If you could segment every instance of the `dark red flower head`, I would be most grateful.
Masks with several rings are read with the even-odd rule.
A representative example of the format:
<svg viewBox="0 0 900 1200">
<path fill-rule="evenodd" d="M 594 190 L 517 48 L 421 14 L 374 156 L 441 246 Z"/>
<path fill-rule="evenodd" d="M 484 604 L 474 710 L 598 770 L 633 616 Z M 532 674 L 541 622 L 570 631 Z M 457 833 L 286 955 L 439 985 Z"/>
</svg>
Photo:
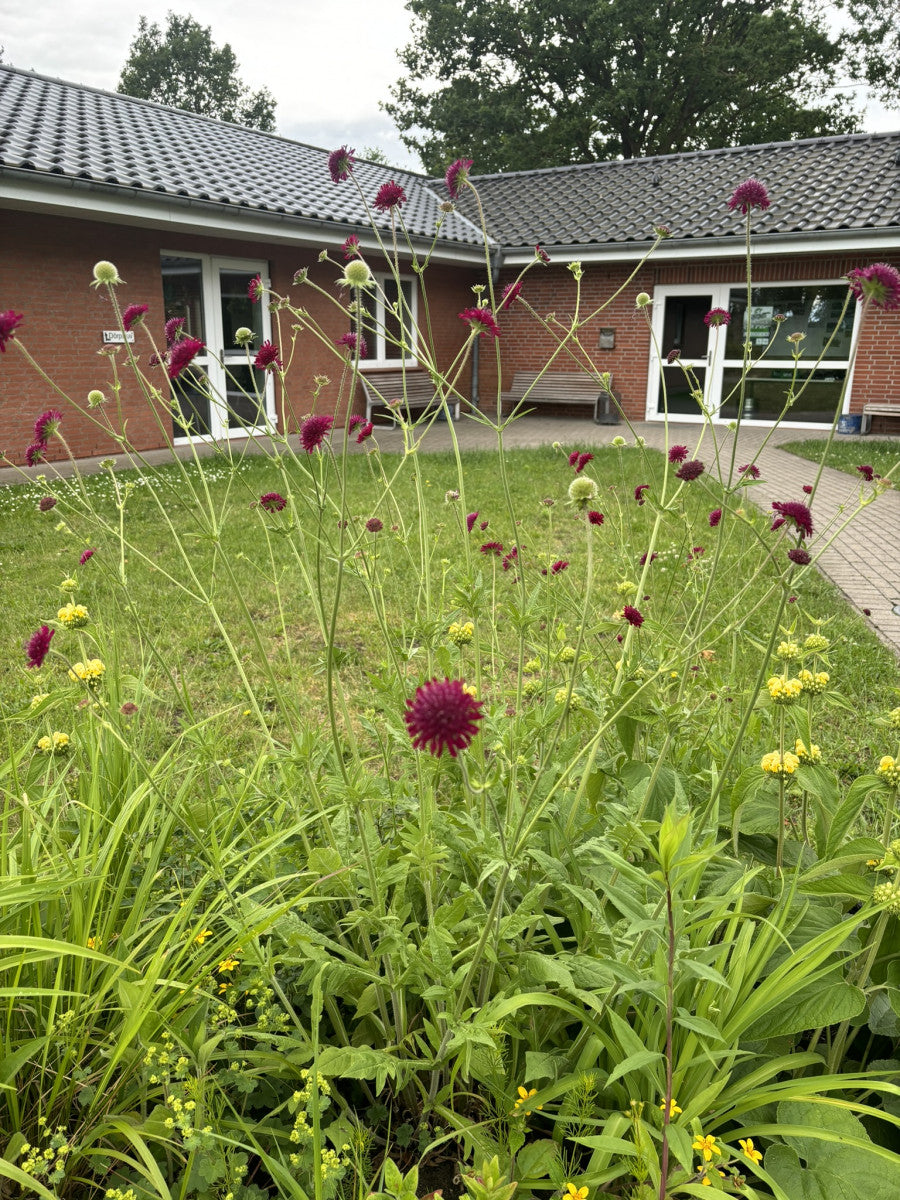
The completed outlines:
<svg viewBox="0 0 900 1200">
<path fill-rule="evenodd" d="M 167 374 L 170 379 L 176 379 L 181 373 L 205 347 L 201 340 L 191 337 L 183 337 L 172 345 L 169 354 L 167 365 Z"/>
<path fill-rule="evenodd" d="M 537 260 L 546 265 L 550 263 L 550 256 L 542 248 L 539 244 L 535 246 L 535 256 Z"/>
<path fill-rule="evenodd" d="M 671 365 L 679 360 L 681 355 L 681 350 L 678 348 L 674 348 L 668 352 L 666 360 L 669 365 Z"/>
<path fill-rule="evenodd" d="M 264 286 L 260 275 L 258 274 L 250 280 L 247 291 L 248 296 L 252 303 L 256 303 L 260 301 L 264 294 Z"/>
<path fill-rule="evenodd" d="M 722 508 L 718 508 L 711 511 L 708 518 L 709 524 L 711 528 L 715 528 L 720 524 L 722 517 Z"/>
<path fill-rule="evenodd" d="M 268 512 L 280 512 L 286 507 L 287 501 L 282 495 L 276 492 L 270 492 L 261 495 L 258 502 L 259 506 Z"/>
<path fill-rule="evenodd" d="M 383 527 L 383 523 L 378 517 L 371 517 L 366 522 L 366 528 L 369 532 L 376 533 L 382 531 Z"/>
<path fill-rule="evenodd" d="M 639 610 L 629 605 L 625 605 L 622 611 L 623 616 L 628 623 L 635 627 L 639 627 L 643 624 L 644 618 Z"/>
<path fill-rule="evenodd" d="M 169 319 L 165 324 L 164 331 L 167 346 L 171 347 L 182 333 L 185 320 L 182 316 Z"/>
<path fill-rule="evenodd" d="M 35 442 L 44 445 L 48 442 L 49 438 L 57 433 L 59 425 L 62 419 L 62 413 L 56 409 L 45 411 L 36 421 L 34 427 L 34 436 Z"/>
<path fill-rule="evenodd" d="M 645 501 L 643 493 L 650 488 L 651 485 L 647 484 L 639 484 L 634 491 L 634 497 L 639 505 L 643 505 Z"/>
<path fill-rule="evenodd" d="M 587 514 L 588 520 L 589 523 L 595 525 L 602 525 L 604 521 L 604 515 L 598 511 L 594 510 L 589 510 Z"/>
<path fill-rule="evenodd" d="M 351 234 L 346 239 L 342 245 L 342 250 L 346 261 L 359 256 L 359 248 L 360 242 L 357 235 Z"/>
<path fill-rule="evenodd" d="M 24 319 L 23 315 L 11 310 L 0 312 L 0 352 L 5 352 L 7 342 L 14 337 L 16 328 L 22 323 Z"/>
<path fill-rule="evenodd" d="M 40 668 L 49 652 L 50 644 L 55 631 L 50 629 L 47 625 L 43 625 L 32 634 L 25 646 L 28 668 Z"/>
<path fill-rule="evenodd" d="M 446 173 L 445 180 L 451 199 L 458 199 L 460 187 L 467 183 L 469 171 L 473 164 L 473 160 L 461 158 L 451 164 Z"/>
<path fill-rule="evenodd" d="M 492 553 L 499 557 L 503 556 L 504 550 L 503 544 L 499 542 L 485 542 L 480 548 L 480 552 L 487 555 Z"/>
<path fill-rule="evenodd" d="M 693 481 L 703 474 L 705 467 L 702 461 L 698 460 L 686 460 L 675 473 L 676 477 L 685 481 Z"/>
<path fill-rule="evenodd" d="M 363 423 L 358 432 L 356 441 L 359 445 L 374 433 L 374 425 L 372 421 L 368 421 Z"/>
<path fill-rule="evenodd" d="M 683 445 L 672 445 L 668 452 L 668 459 L 670 463 L 682 463 L 687 459 L 688 453 L 688 448 Z"/>
<path fill-rule="evenodd" d="M 283 369 L 283 363 L 279 356 L 278 346 L 274 344 L 269 340 L 265 340 L 259 348 L 253 363 L 254 367 L 260 369 L 265 369 L 271 367 L 275 367 L 279 369 Z"/>
<path fill-rule="evenodd" d="M 802 485 L 802 490 L 805 494 L 810 495 L 813 493 L 813 486 L 808 484 L 804 484 L 806 485 Z"/>
<path fill-rule="evenodd" d="M 720 307 L 716 307 L 708 311 L 704 317 L 704 323 L 709 327 L 727 326 L 731 320 L 730 312 Z"/>
<path fill-rule="evenodd" d="M 756 479 L 760 478 L 760 471 L 757 465 L 753 463 L 745 464 L 738 467 L 738 473 L 743 474 L 750 478 Z"/>
<path fill-rule="evenodd" d="M 41 513 L 52 510 L 58 503 L 57 498 L 51 495 L 46 495 L 41 497 L 38 503 L 38 508 Z"/>
<path fill-rule="evenodd" d="M 358 350 L 359 358 L 364 360 L 367 356 L 367 345 L 363 336 L 353 332 L 348 332 L 338 339 L 336 344 L 345 346 L 353 352 Z"/>
<path fill-rule="evenodd" d="M 477 511 L 466 514 L 466 526 L 467 532 L 471 533 L 477 520 L 479 513 Z"/>
<path fill-rule="evenodd" d="M 25 454 L 27 466 L 34 466 L 44 460 L 47 447 L 45 442 L 34 442 L 28 446 Z"/>
<path fill-rule="evenodd" d="M 123 326 L 126 331 L 131 331 L 134 325 L 140 323 L 145 313 L 147 313 L 149 306 L 145 304 L 140 305 L 132 304 L 127 306 L 123 313 Z"/>
<path fill-rule="evenodd" d="M 314 414 L 302 422 L 300 432 L 300 440 L 304 450 L 309 454 L 319 447 L 330 432 L 334 423 L 334 417 L 327 415 Z"/>
<path fill-rule="evenodd" d="M 478 722 L 483 719 L 483 702 L 477 700 L 465 690 L 461 680 L 446 678 L 442 681 L 435 678 L 417 688 L 414 698 L 406 701 L 405 722 L 416 749 L 426 749 L 439 758 L 445 749 L 454 757 L 469 745 L 478 732 Z"/>
<path fill-rule="evenodd" d="M 868 301 L 876 307 L 889 311 L 900 307 L 900 272 L 893 266 L 883 263 L 877 263 L 864 268 L 855 269 L 848 274 L 848 281 L 851 290 L 858 301 Z"/>
<path fill-rule="evenodd" d="M 378 212 L 387 212 L 400 207 L 407 199 L 404 189 L 393 180 L 382 185 L 376 195 L 373 206 Z"/>
<path fill-rule="evenodd" d="M 522 282 L 517 280 L 506 285 L 502 294 L 501 300 L 498 306 L 498 311 L 502 311 L 509 308 L 522 291 Z"/>
<path fill-rule="evenodd" d="M 576 474 L 581 472 L 588 463 L 594 459 L 594 454 L 587 452 L 575 452 L 574 457 L 574 463 L 571 455 L 569 460 L 570 464 L 574 467 Z"/>
<path fill-rule="evenodd" d="M 555 575 L 567 569 L 569 565 L 568 560 L 557 560 L 551 565 L 550 570 L 551 574 Z"/>
<path fill-rule="evenodd" d="M 813 522 L 810 510 L 805 504 L 795 501 L 788 501 L 784 502 L 772 502 L 772 509 L 779 514 L 781 519 L 773 522 L 772 530 L 776 528 L 789 520 L 799 532 L 801 540 L 811 536 L 813 532 Z"/>
<path fill-rule="evenodd" d="M 861 474 L 865 481 L 869 482 L 873 482 L 875 477 L 874 468 L 870 465 L 864 465 L 856 466 L 856 470 Z"/>
<path fill-rule="evenodd" d="M 343 146 L 333 151 L 328 154 L 328 168 L 333 182 L 338 183 L 348 179 L 355 161 L 355 150 Z"/>
<path fill-rule="evenodd" d="M 762 183 L 754 178 L 750 178 L 736 188 L 728 203 L 728 209 L 733 210 L 739 210 L 746 215 L 752 209 L 757 208 L 764 211 L 771 205 L 766 188 Z"/>
<path fill-rule="evenodd" d="M 95 553 L 95 548 L 87 548 L 81 555 L 79 559 L 79 565 L 84 565 Z"/>
<path fill-rule="evenodd" d="M 489 333 L 496 339 L 500 336 L 499 328 L 493 315 L 489 308 L 481 307 L 473 307 L 464 310 L 458 314 L 459 318 L 468 322 L 471 328 L 478 330 L 479 337 Z"/>
<path fill-rule="evenodd" d="M 801 547 L 795 547 L 787 551 L 787 557 L 794 563 L 798 565 L 808 565 L 811 561 L 811 556 L 808 551 Z"/>
</svg>

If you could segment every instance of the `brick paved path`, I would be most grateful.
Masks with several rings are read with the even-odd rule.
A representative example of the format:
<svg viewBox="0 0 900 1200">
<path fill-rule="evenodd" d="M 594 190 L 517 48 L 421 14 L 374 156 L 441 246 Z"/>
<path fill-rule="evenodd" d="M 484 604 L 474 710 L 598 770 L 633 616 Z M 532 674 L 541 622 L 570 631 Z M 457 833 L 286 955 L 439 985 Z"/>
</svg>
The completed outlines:
<svg viewBox="0 0 900 1200">
<path fill-rule="evenodd" d="M 879 638 L 900 656 L 900 486 L 883 494 L 856 516 L 848 530 L 841 530 L 845 520 L 855 510 L 861 493 L 859 480 L 828 467 L 823 471 L 812 509 L 816 532 L 808 547 L 814 555 L 822 551 L 816 565 L 858 611 L 868 610 L 867 621 Z M 748 493 L 752 500 L 768 511 L 773 500 L 800 499 L 800 485 L 814 482 L 816 465 L 778 449 L 778 442 L 812 436 L 808 431 L 777 430 L 764 450 L 759 450 L 767 430 L 756 427 L 741 428 L 737 463 L 755 461 L 761 470 L 762 481 Z M 597 426 L 583 419 L 529 416 L 508 427 L 503 440 L 507 449 L 533 447 L 557 442 L 584 447 L 606 444 L 619 434 L 633 441 L 628 427 Z M 495 434 L 477 423 L 463 419 L 455 426 L 461 449 L 490 449 L 496 445 Z M 450 448 L 450 438 L 447 424 L 435 423 L 423 438 L 422 449 L 427 452 Z M 684 443 L 693 450 L 702 427 L 695 424 L 670 425 L 670 444 Z M 652 447 L 663 448 L 665 431 L 660 423 L 638 423 L 632 427 Z M 402 450 L 402 436 L 399 430 L 383 429 L 376 431 L 380 447 L 387 452 Z M 20 482 L 25 475 L 48 472 L 46 466 L 28 472 L 0 468 L 0 484 Z M 722 452 L 730 454 L 732 433 L 725 427 L 717 427 L 716 434 Z M 152 451 L 143 456 L 151 463 L 167 462 L 169 451 Z M 97 470 L 99 459 L 90 459 L 78 464 L 83 471 Z M 859 438 L 860 461 L 865 462 L 865 438 Z M 129 465 L 126 455 L 118 455 L 122 467 Z M 68 463 L 59 466 L 68 475 Z M 232 444 L 237 453 L 241 444 Z"/>
</svg>

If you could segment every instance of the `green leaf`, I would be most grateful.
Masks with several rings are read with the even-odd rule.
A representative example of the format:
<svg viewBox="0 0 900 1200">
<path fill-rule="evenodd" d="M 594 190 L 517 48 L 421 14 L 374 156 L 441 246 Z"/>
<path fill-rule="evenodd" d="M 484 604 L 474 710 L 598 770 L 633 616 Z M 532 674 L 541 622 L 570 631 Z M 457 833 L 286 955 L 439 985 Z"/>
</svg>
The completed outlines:
<svg viewBox="0 0 900 1200">
<path fill-rule="evenodd" d="M 855 779 L 848 790 L 844 799 L 838 806 L 830 825 L 826 847 L 826 857 L 833 857 L 847 832 L 857 820 L 860 812 L 870 793 L 876 790 L 883 790 L 883 782 L 878 775 L 864 775 Z"/>
<path fill-rule="evenodd" d="M 610 1074 L 605 1084 L 609 1085 L 626 1074 L 643 1069 L 651 1064 L 663 1059 L 663 1055 L 659 1052 L 644 1049 L 628 1056 L 625 1060 L 619 1063 Z M 655 1071 L 650 1078 L 656 1079 Z"/>
<path fill-rule="evenodd" d="M 826 875 L 820 878 L 809 880 L 804 876 L 798 885 L 799 891 L 805 894 L 849 897 L 853 899 L 867 899 L 871 896 L 872 884 L 860 875 L 844 873 Z"/>
<path fill-rule="evenodd" d="M 542 1139 L 524 1146 L 518 1154 L 516 1165 L 517 1174 L 520 1179 L 535 1179 L 547 1177 L 558 1157 L 558 1148 L 555 1142 L 549 1139 Z"/>
<path fill-rule="evenodd" d="M 865 995 L 862 990 L 842 981 L 827 983 L 820 981 L 783 998 L 782 1002 L 751 1025 L 744 1034 L 746 1040 L 759 1040 L 799 1033 L 851 1019 L 863 1011 L 865 1004 Z"/>
<path fill-rule="evenodd" d="M 806 1126 L 816 1134 L 807 1137 L 785 1134 L 785 1146 L 772 1145 L 765 1155 L 764 1165 L 766 1170 L 793 1200 L 888 1200 L 895 1200 L 900 1193 L 900 1158 L 886 1156 L 883 1150 L 869 1152 L 857 1143 L 871 1141 L 865 1127 L 853 1114 L 833 1103 L 809 1103 L 790 1101 L 778 1105 L 778 1124 L 787 1127 Z M 801 1159 L 806 1161 L 806 1167 L 801 1166 Z"/>
</svg>

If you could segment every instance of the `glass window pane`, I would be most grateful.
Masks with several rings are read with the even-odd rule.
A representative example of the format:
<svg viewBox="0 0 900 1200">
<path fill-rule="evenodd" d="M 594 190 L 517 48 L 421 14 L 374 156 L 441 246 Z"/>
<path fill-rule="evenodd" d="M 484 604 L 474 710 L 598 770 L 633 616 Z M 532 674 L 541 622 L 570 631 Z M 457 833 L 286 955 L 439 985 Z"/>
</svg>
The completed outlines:
<svg viewBox="0 0 900 1200">
<path fill-rule="evenodd" d="M 671 414 L 696 416 L 701 414 L 702 409 L 692 392 L 698 389 L 702 392 L 705 388 L 707 367 L 697 366 L 690 368 L 691 379 L 686 378 L 685 373 L 680 365 L 664 365 L 665 397 L 660 387 L 658 406 L 658 412 L 662 414 L 667 411 Z"/>
<path fill-rule="evenodd" d="M 846 371 L 840 368 L 822 368 L 811 372 L 799 372 L 794 388 L 795 400 L 785 413 L 785 420 L 831 424 L 840 399 Z M 744 418 L 770 420 L 778 419 L 784 409 L 793 374 L 791 369 L 762 368 L 749 372 L 745 387 Z M 720 411 L 721 418 L 734 420 L 737 416 L 737 390 L 742 370 L 736 367 L 725 367 L 723 374 L 723 396 L 725 400 Z"/>
<path fill-rule="evenodd" d="M 200 260 L 188 257 L 162 255 L 161 261 L 165 322 L 175 317 L 184 319 L 183 334 L 206 341 L 202 296 L 202 270 Z"/>
<path fill-rule="evenodd" d="M 387 360 L 401 360 L 412 355 L 412 329 L 411 325 L 412 281 L 401 280 L 402 295 L 403 299 L 398 311 L 400 316 L 394 310 L 399 295 L 396 281 L 389 276 L 383 281 L 384 301 L 384 323 L 383 348 L 379 356 Z"/>
<path fill-rule="evenodd" d="M 261 302 L 253 303 L 248 296 L 248 288 L 256 272 L 229 270 L 221 270 L 219 274 L 220 282 L 223 335 L 223 345 L 226 350 L 235 346 L 234 334 L 239 327 L 249 327 L 256 335 L 253 345 L 257 348 L 262 344 L 262 317 Z"/>
<path fill-rule="evenodd" d="M 205 372 L 194 365 L 182 371 L 178 378 L 171 382 L 173 404 L 178 403 L 180 414 L 178 419 L 173 418 L 173 432 L 175 437 L 192 437 L 209 435 L 211 431 L 211 397 L 209 381 Z"/>
<path fill-rule="evenodd" d="M 762 350 L 774 336 L 770 357 L 788 358 L 792 356 L 793 346 L 785 340 L 794 333 L 804 334 L 801 349 L 805 359 L 816 359 L 824 351 L 826 359 L 845 360 L 849 358 L 856 305 L 849 305 L 842 319 L 841 314 L 847 294 L 847 286 L 812 284 L 767 286 L 752 288 L 748 339 L 756 352 Z M 725 358 L 740 359 L 743 354 L 743 342 L 748 333 L 746 289 L 731 289 L 729 307 L 733 318 L 726 332 Z M 780 314 L 786 319 L 778 325 L 773 318 Z M 831 346 L 824 348 L 833 334 Z"/>
<path fill-rule="evenodd" d="M 707 295 L 667 296 L 665 302 L 662 344 L 660 348 L 664 356 L 674 349 L 680 350 L 682 359 L 705 358 L 708 349 L 709 331 L 703 319 L 711 307 L 712 294 Z"/>
<path fill-rule="evenodd" d="M 266 379 L 266 372 L 262 370 L 254 370 L 248 365 L 229 364 L 226 380 L 227 423 L 229 428 L 251 428 L 264 425 L 264 410 Z M 262 406 L 254 391 L 254 376 Z"/>
</svg>

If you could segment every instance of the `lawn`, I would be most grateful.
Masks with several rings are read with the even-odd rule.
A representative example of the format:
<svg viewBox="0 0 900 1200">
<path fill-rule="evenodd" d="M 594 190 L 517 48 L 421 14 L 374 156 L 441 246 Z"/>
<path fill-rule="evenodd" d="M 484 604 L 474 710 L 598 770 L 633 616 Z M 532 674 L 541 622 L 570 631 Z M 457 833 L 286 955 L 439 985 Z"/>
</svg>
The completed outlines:
<svg viewBox="0 0 900 1200">
<path fill-rule="evenodd" d="M 876 474 L 893 479 L 896 485 L 900 464 L 900 440 L 871 438 L 846 440 L 838 436 L 827 449 L 826 465 L 853 475 L 857 474 L 857 468 L 861 465 L 870 465 Z M 821 439 L 792 441 L 779 444 L 779 448 L 817 463 L 821 461 L 824 444 Z"/>
</svg>

